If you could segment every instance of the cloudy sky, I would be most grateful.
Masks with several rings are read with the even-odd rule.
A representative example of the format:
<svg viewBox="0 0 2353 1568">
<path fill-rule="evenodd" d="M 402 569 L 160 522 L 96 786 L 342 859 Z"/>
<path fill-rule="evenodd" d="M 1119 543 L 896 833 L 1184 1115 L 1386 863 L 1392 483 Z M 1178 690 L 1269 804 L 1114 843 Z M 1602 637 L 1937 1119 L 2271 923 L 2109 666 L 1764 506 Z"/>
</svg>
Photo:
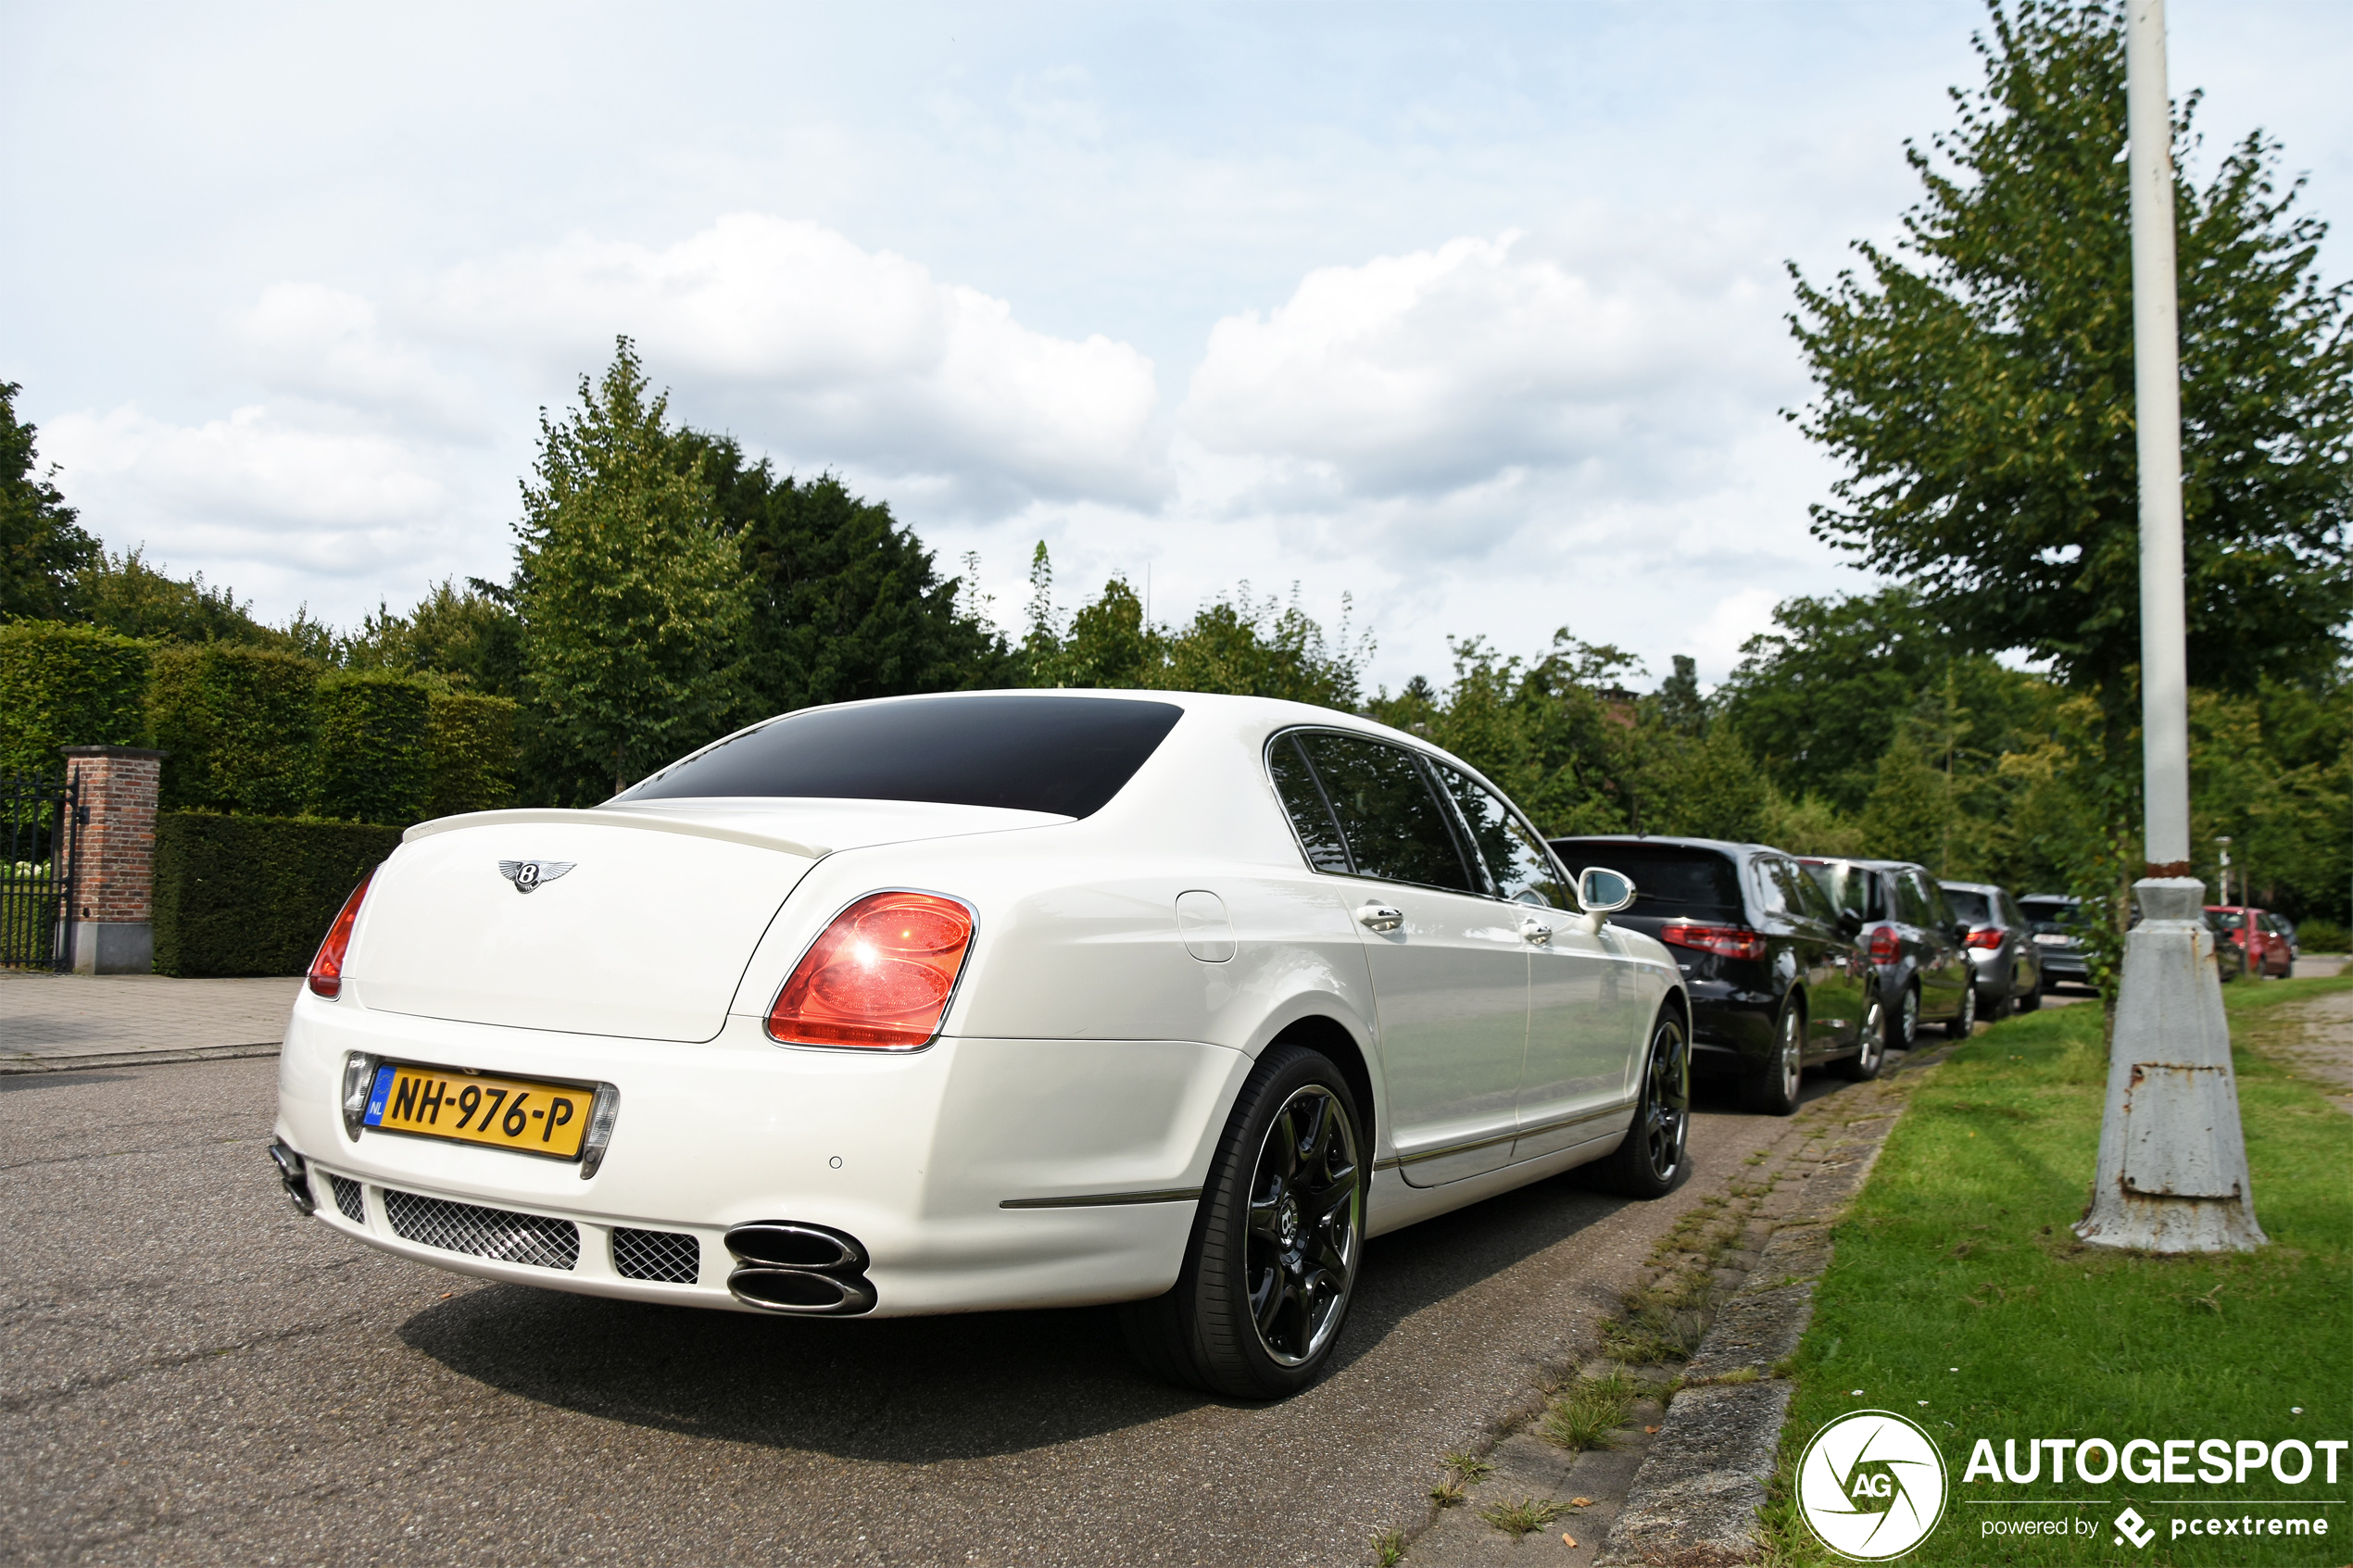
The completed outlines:
<svg viewBox="0 0 2353 1568">
<path fill-rule="evenodd" d="M 1855 237 L 1884 237 L 1916 190 L 1900 148 L 1949 124 L 1946 87 L 1976 81 L 1971 4 L 1635 6 L 120 6 L 0 4 L 0 363 L 85 524 L 110 545 L 233 586 L 274 620 L 302 605 L 339 624 L 452 572 L 503 578 L 538 423 L 630 333 L 676 414 L 804 473 L 833 468 L 913 526 L 949 567 L 975 550 L 1000 620 L 1019 620 L 1031 544 L 1050 544 L 1065 607 L 1123 573 L 1170 620 L 1245 580 L 1376 633 L 1375 680 L 1443 671 L 1449 635 L 1541 649 L 1555 627 L 1634 648 L 1657 673 L 1680 651 L 1718 679 L 1780 597 L 1863 585 L 1805 526 L 1831 475 L 1778 415 L 1808 391 L 1787 338 L 1785 259 L 1827 273 Z M 2323 217 L 2353 211 L 2353 6 L 2173 0 L 2173 85 L 2206 88 L 2208 137 L 2274 132 Z"/>
</svg>

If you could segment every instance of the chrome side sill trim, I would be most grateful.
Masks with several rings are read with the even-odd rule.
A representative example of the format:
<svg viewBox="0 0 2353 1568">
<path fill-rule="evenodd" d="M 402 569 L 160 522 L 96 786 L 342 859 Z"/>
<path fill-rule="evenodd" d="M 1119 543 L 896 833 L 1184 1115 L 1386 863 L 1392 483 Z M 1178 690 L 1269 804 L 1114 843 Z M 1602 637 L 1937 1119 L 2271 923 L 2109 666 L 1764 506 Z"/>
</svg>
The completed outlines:
<svg viewBox="0 0 2353 1568">
<path fill-rule="evenodd" d="M 1202 1194 L 1202 1187 L 1151 1191 L 1090 1194 L 1045 1198 L 1000 1200 L 1000 1209 L 1017 1210 L 1098 1207 L 1189 1201 L 1199 1200 Z"/>
</svg>

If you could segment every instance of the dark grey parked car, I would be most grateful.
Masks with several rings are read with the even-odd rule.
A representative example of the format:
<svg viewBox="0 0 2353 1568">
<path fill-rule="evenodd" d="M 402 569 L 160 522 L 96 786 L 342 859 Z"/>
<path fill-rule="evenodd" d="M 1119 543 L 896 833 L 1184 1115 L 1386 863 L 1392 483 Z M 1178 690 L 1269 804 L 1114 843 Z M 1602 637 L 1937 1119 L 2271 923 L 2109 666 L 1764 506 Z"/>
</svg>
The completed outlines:
<svg viewBox="0 0 2353 1568">
<path fill-rule="evenodd" d="M 1789 855 L 1768 847 L 1692 838 L 1610 835 L 1550 840 L 1572 879 L 1592 865 L 1623 872 L 1636 884 L 1636 901 L 1611 920 L 1667 943 L 1682 972 L 1692 1009 L 1693 1072 L 1736 1075 L 1751 1109 L 1785 1116 L 1796 1109 L 1804 1070 L 1819 1063 L 1844 1076 L 1866 1080 L 1879 1073 L 1891 1035 L 1872 970 L 1848 922 Z"/>
<path fill-rule="evenodd" d="M 2059 985 L 2089 986 L 2085 952 L 2077 928 L 2081 916 L 2081 900 L 2066 895 L 2026 895 L 2018 900 L 2030 923 L 2031 940 L 2041 961 L 2041 985 L 2045 992 Z"/>
<path fill-rule="evenodd" d="M 1856 922 L 1891 1013 L 1890 1042 L 1910 1049 L 1922 1022 L 1940 1022 L 1952 1037 L 1966 1038 L 1973 1030 L 1977 1011 L 1973 968 L 1964 944 L 1969 930 L 1952 911 L 1941 888 L 1923 868 L 1911 862 L 1808 858 L 1803 861 L 1840 910 Z"/>
<path fill-rule="evenodd" d="M 1965 944 L 1975 971 L 1978 1013 L 1997 1020 L 2017 1011 L 2033 1011 L 2041 1003 L 2041 965 L 2028 920 L 2007 890 L 1994 884 L 1947 881 L 1939 884 L 1952 910 L 1969 929 Z"/>
</svg>

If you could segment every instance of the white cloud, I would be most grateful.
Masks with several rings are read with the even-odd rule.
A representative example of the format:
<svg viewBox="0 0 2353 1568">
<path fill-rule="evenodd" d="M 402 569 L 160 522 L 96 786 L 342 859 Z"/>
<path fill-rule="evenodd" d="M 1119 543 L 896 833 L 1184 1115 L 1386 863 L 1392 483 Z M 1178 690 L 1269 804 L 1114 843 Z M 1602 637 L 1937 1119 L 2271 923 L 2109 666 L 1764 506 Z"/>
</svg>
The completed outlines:
<svg viewBox="0 0 2353 1568">
<path fill-rule="evenodd" d="M 466 383 L 437 370 L 423 352 L 411 345 L 388 343 L 380 335 L 376 307 L 360 296 L 313 282 L 288 282 L 271 284 L 252 306 L 235 314 L 230 331 L 253 370 L 272 386 L 320 399 L 350 404 L 459 434 L 480 427 L 476 400 Z"/>
<path fill-rule="evenodd" d="M 936 280 L 925 267 L 888 251 L 865 251 L 828 228 L 773 216 L 739 213 L 666 247 L 577 235 L 553 246 L 450 270 L 419 301 L 420 314 L 444 333 L 511 345 L 569 372 L 603 362 L 614 333 L 632 335 L 656 381 L 725 416 L 741 437 L 791 459 L 848 465 L 875 474 L 936 481 L 985 509 L 1003 509 L 1029 497 L 1151 499 L 1156 466 L 1148 440 L 1158 393 L 1151 362 L 1131 346 L 1098 334 L 1073 341 L 1023 327 L 1005 300 Z"/>
<path fill-rule="evenodd" d="M 1680 492 L 1720 478 L 1715 454 L 1753 408 L 1774 308 L 1740 271 L 1655 259 L 1637 238 L 1605 272 L 1579 263 L 1573 248 L 1508 232 L 1495 239 L 1458 237 L 1434 249 L 1313 270 L 1275 310 L 1228 316 L 1214 325 L 1179 420 L 1206 453 L 1246 460 L 1251 476 L 1232 482 L 1241 493 L 1365 498 L 1428 497 L 1472 490 L 1524 490 L 1533 473 L 1571 472 L 1584 494 Z"/>
<path fill-rule="evenodd" d="M 131 404 L 101 416 L 80 412 L 53 418 L 43 428 L 44 453 L 60 463 L 84 520 L 118 548 L 145 544 L 156 558 L 255 589 L 313 576 L 350 579 L 416 560 L 443 538 L 452 498 L 433 460 L 384 433 L 318 430 L 286 422 L 258 404 L 195 426 L 156 420 Z"/>
</svg>

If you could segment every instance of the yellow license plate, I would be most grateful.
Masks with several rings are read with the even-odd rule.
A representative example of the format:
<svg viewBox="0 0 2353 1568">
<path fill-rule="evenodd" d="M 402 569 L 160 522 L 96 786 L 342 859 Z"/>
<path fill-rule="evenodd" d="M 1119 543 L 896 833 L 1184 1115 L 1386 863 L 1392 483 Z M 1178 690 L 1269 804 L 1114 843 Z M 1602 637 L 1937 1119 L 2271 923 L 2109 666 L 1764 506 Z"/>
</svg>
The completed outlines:
<svg viewBox="0 0 2353 1568">
<path fill-rule="evenodd" d="M 364 1126 L 507 1148 L 568 1160 L 578 1159 L 595 1094 L 595 1089 L 407 1064 L 380 1066 L 371 1088 Z"/>
</svg>

